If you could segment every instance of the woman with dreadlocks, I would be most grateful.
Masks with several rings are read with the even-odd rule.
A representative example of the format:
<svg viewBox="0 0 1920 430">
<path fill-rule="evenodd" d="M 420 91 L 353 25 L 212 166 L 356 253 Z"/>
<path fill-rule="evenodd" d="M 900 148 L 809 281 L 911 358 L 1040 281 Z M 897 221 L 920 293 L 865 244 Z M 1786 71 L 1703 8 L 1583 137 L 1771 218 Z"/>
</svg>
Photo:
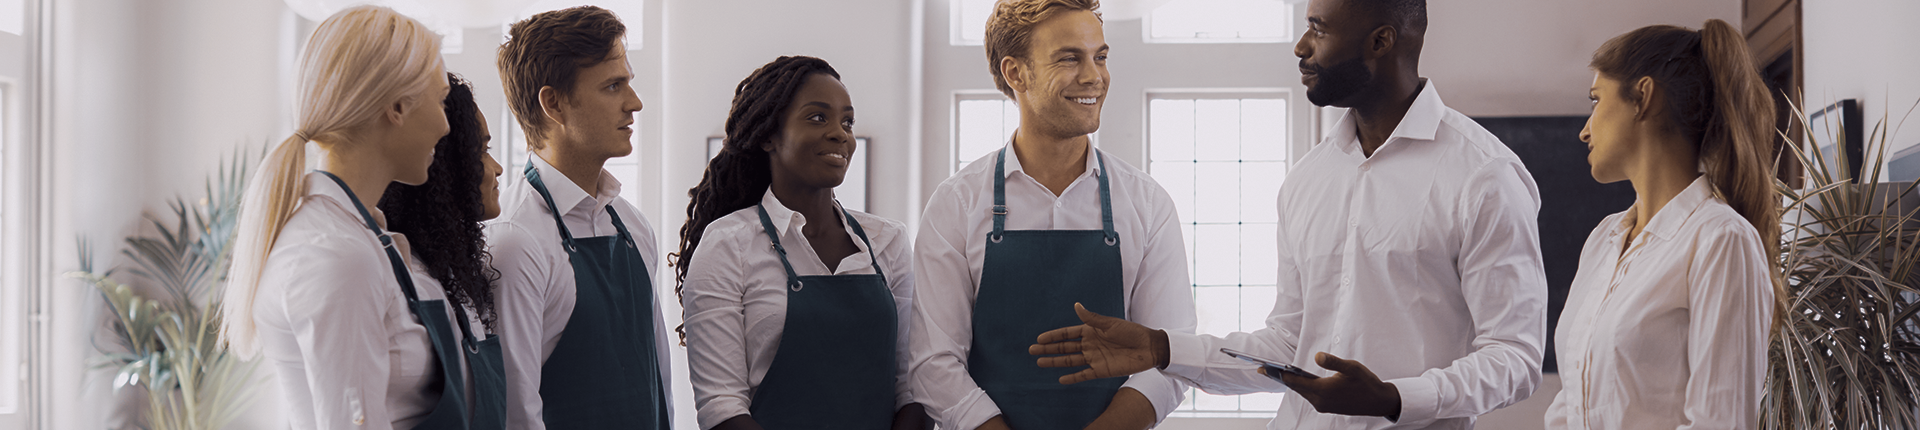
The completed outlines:
<svg viewBox="0 0 1920 430">
<path fill-rule="evenodd" d="M 781 57 L 759 68 L 737 86 L 727 122 L 724 149 L 710 162 L 701 182 L 689 191 L 690 201 L 676 263 L 684 312 L 683 340 L 687 345 L 699 425 L 704 429 L 849 428 L 853 429 L 926 428 L 926 415 L 908 390 L 906 338 L 912 294 L 911 247 L 902 223 L 840 207 L 832 189 L 841 184 L 854 151 L 854 108 L 836 70 L 818 57 Z"/>
<path fill-rule="evenodd" d="M 505 412 L 504 371 L 498 337 L 494 336 L 497 316 L 493 290 L 498 274 L 488 266 L 481 222 L 500 215 L 498 177 L 504 169 L 488 153 L 491 137 L 484 116 L 474 100 L 471 84 L 452 73 L 446 74 L 450 90 L 443 103 L 449 131 L 435 145 L 426 183 L 415 185 L 391 182 L 376 206 L 384 213 L 389 230 L 411 238 L 414 254 L 427 273 L 439 281 L 453 305 L 465 307 L 474 318 L 459 323 L 465 343 L 474 344 L 484 353 L 469 356 L 473 382 L 472 403 L 487 406 L 475 410 L 470 420 L 473 429 L 504 429 Z M 475 326 L 485 329 L 476 334 Z"/>
</svg>

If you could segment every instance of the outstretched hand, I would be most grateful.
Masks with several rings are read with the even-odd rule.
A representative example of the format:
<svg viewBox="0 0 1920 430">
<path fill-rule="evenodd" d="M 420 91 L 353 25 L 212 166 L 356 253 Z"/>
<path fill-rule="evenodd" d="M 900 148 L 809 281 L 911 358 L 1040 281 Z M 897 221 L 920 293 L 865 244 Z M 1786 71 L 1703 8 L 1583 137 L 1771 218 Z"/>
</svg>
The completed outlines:
<svg viewBox="0 0 1920 430">
<path fill-rule="evenodd" d="M 1397 420 L 1401 407 L 1401 400 L 1397 387 L 1381 380 L 1365 366 L 1357 361 L 1342 359 L 1331 354 L 1321 352 L 1316 354 L 1316 363 L 1321 367 L 1338 373 L 1332 376 L 1309 378 L 1280 372 L 1277 378 L 1322 413 L 1362 416 L 1379 416 Z M 1272 377 L 1277 376 L 1262 368 L 1259 372 Z"/>
<path fill-rule="evenodd" d="M 1122 319 L 1097 314 L 1076 303 L 1075 310 L 1083 324 L 1044 332 L 1037 338 L 1037 344 L 1030 346 L 1029 354 L 1045 356 L 1036 360 L 1040 367 L 1069 367 L 1088 366 L 1088 369 L 1064 376 L 1059 379 L 1062 384 L 1071 384 L 1097 379 L 1127 376 L 1164 365 L 1168 353 L 1165 333 Z"/>
</svg>

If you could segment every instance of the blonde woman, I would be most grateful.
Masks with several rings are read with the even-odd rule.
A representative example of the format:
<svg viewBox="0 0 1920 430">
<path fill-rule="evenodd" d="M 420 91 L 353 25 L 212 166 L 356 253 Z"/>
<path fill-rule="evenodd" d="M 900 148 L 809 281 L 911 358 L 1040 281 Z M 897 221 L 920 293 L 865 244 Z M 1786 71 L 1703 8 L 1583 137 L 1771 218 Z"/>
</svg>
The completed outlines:
<svg viewBox="0 0 1920 430">
<path fill-rule="evenodd" d="M 1579 138 L 1588 144 L 1592 176 L 1602 183 L 1630 181 L 1638 198 L 1633 206 L 1602 221 L 1587 240 L 1555 338 L 1563 385 L 1546 415 L 1546 425 L 1553 429 L 1743 429 L 1756 427 L 1767 365 L 1768 337 L 1777 297 L 1771 258 L 1778 235 L 1778 200 L 1772 193 L 1773 104 L 1751 61 L 1741 32 L 1722 20 L 1709 20 L 1700 31 L 1665 25 L 1644 27 L 1609 40 L 1594 55 L 1593 112 Z"/>
<path fill-rule="evenodd" d="M 382 7 L 362 6 L 341 11 L 321 23 L 309 41 L 300 67 L 297 132 L 269 153 L 246 192 L 225 304 L 226 336 L 235 350 L 248 357 L 263 352 L 278 375 L 296 429 L 469 429 L 467 364 L 469 357 L 471 326 L 462 306 L 448 306 L 444 289 L 417 261 L 404 235 L 385 233 L 385 218 L 376 205 L 391 182 L 415 185 L 425 182 L 436 144 L 449 130 L 442 103 L 449 90 L 436 36 L 414 20 Z M 320 172 L 305 172 L 307 141 L 325 151 Z"/>
</svg>

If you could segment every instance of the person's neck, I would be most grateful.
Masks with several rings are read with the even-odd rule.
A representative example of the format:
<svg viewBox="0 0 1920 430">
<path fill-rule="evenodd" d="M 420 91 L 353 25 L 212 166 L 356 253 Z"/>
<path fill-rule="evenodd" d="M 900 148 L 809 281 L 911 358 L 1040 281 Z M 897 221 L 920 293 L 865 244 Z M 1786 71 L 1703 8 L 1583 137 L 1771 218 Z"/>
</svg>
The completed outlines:
<svg viewBox="0 0 1920 430">
<path fill-rule="evenodd" d="M 1629 172 L 1628 179 L 1635 191 L 1637 200 L 1633 208 L 1634 221 L 1629 230 L 1628 241 L 1638 235 L 1661 209 L 1702 175 L 1699 171 L 1697 155 L 1686 151 L 1666 151 L 1666 153 L 1647 154 L 1639 168 Z M 1652 137 L 1659 141 L 1645 143 L 1643 147 L 1658 148 L 1692 148 L 1691 144 L 1676 136 Z"/>
<path fill-rule="evenodd" d="M 607 158 L 594 156 L 584 156 L 562 149 L 566 144 L 559 142 L 547 142 L 540 148 L 533 152 L 565 176 L 589 195 L 597 198 L 600 188 L 600 173 L 603 168 Z"/>
<path fill-rule="evenodd" d="M 1390 79 L 1364 102 L 1355 104 L 1351 110 L 1363 154 L 1369 157 L 1388 140 L 1408 112 L 1424 86 L 1426 82 L 1417 78 Z"/>
<path fill-rule="evenodd" d="M 1085 172 L 1087 152 L 1091 150 L 1090 138 L 1086 135 L 1060 138 L 1033 131 L 1026 127 L 1020 127 L 1015 133 L 1012 146 L 1024 172 L 1035 179 L 1057 196 L 1063 193 L 1065 188 Z"/>
<path fill-rule="evenodd" d="M 340 179 L 351 193 L 367 211 L 376 223 L 384 229 L 386 225 L 383 212 L 377 206 L 389 184 L 393 182 L 396 176 L 386 164 L 364 159 L 356 153 L 337 148 L 327 152 L 322 167 L 323 171 L 329 172 Z"/>
<path fill-rule="evenodd" d="M 824 229 L 830 228 L 838 229 L 837 217 L 832 188 L 816 188 L 793 184 L 776 177 L 770 185 L 770 189 L 780 204 L 793 211 L 801 214 L 808 221 L 801 232 L 808 237 L 815 237 Z"/>
</svg>

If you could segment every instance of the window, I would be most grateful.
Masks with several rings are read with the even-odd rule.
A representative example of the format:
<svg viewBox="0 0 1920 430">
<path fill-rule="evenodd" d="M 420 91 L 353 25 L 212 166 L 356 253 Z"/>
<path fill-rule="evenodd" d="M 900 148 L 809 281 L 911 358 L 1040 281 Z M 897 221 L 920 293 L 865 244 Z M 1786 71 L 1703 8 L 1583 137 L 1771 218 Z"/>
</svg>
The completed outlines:
<svg viewBox="0 0 1920 430">
<path fill-rule="evenodd" d="M 866 154 L 869 150 L 870 137 L 855 137 L 856 149 L 853 158 L 849 160 L 848 169 L 842 183 L 835 190 L 835 196 L 844 208 L 859 211 L 866 211 L 868 198 L 867 177 L 868 168 Z M 710 160 L 718 154 L 724 144 L 724 137 L 715 136 L 707 138 L 707 159 Z"/>
<path fill-rule="evenodd" d="M 984 36 L 987 19 L 991 16 L 996 0 L 949 0 L 952 7 L 950 41 L 950 45 L 973 46 L 980 46 L 984 44 Z"/>
<path fill-rule="evenodd" d="M 1144 21 L 1148 43 L 1277 43 L 1291 41 L 1294 34 L 1292 28 L 1291 7 L 1282 0 L 1174 0 L 1155 9 Z"/>
<path fill-rule="evenodd" d="M 1149 94 L 1148 117 L 1149 172 L 1175 200 L 1183 227 L 1198 314 L 1199 333 L 1220 335 L 1263 328 L 1275 298 L 1274 239 L 1277 226 L 1276 195 L 1288 169 L 1287 108 L 1284 92 L 1220 94 Z M 1194 389 L 1179 410 L 1184 416 L 1271 417 L 1281 401 L 1281 394 L 1271 393 L 1217 397 Z"/>
<path fill-rule="evenodd" d="M 1019 124 L 1019 110 L 1017 104 L 996 91 L 989 94 L 959 94 L 956 101 L 955 138 L 953 148 L 953 172 L 957 172 L 973 161 L 1003 147 Z"/>
</svg>

